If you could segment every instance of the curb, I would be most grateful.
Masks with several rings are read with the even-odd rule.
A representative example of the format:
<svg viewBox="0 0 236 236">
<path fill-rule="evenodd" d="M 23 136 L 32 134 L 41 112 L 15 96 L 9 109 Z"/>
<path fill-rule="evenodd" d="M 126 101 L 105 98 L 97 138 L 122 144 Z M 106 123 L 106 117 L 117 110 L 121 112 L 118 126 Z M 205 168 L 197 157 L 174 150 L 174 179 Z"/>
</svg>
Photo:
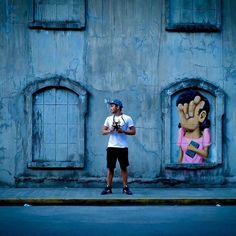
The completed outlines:
<svg viewBox="0 0 236 236">
<path fill-rule="evenodd" d="M 182 198 L 174 199 L 171 198 L 165 199 L 150 198 L 146 199 L 107 199 L 88 199 L 84 198 L 76 199 L 65 199 L 59 198 L 55 199 L 51 198 L 43 199 L 35 198 L 31 199 L 27 198 L 28 199 L 22 199 L 11 198 L 9 199 L 0 199 L 0 206 L 22 206 L 25 204 L 32 206 L 48 206 L 52 205 L 65 206 L 75 205 L 82 206 L 121 206 L 134 205 L 138 206 L 138 205 L 142 206 L 149 205 L 236 205 L 236 198 L 214 198 L 208 199 L 204 198 L 192 199 L 180 199 Z"/>
</svg>

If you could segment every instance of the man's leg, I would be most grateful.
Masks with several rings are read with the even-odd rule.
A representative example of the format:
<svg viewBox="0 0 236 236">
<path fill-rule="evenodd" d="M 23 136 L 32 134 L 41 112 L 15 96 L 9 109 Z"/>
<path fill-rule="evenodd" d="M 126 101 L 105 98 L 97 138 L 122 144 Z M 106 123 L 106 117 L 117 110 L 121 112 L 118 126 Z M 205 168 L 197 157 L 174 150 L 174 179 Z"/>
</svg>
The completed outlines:
<svg viewBox="0 0 236 236">
<path fill-rule="evenodd" d="M 101 193 L 103 195 L 107 194 L 111 194 L 112 192 L 112 183 L 114 174 L 114 170 L 116 165 L 116 158 L 114 158 L 114 149 L 112 148 L 107 148 L 107 185 Z"/>
<path fill-rule="evenodd" d="M 123 185 L 123 187 L 126 187 L 127 185 L 128 173 L 127 168 L 123 168 L 122 170 L 121 168 L 121 173 Z"/>
<path fill-rule="evenodd" d="M 107 194 L 111 194 L 112 192 L 112 182 L 114 174 L 114 169 L 109 169 L 108 167 L 107 176 L 107 185 L 101 193 L 103 195 Z"/>
<path fill-rule="evenodd" d="M 108 169 L 107 174 L 107 186 L 112 187 L 112 183 L 114 174 L 114 169 Z"/>
<path fill-rule="evenodd" d="M 128 173 L 128 172 L 127 168 L 123 168 L 121 171 L 122 178 L 123 184 L 123 193 L 130 195 L 132 195 L 132 193 L 127 185 Z"/>
<path fill-rule="evenodd" d="M 124 148 L 120 149 L 120 151 L 118 159 L 120 164 L 121 172 L 123 187 L 123 193 L 125 193 L 129 195 L 132 195 L 132 193 L 129 189 L 127 185 L 128 179 L 128 172 L 127 167 L 129 166 L 128 153 L 128 148 Z"/>
<path fill-rule="evenodd" d="M 128 178 L 128 172 L 127 168 L 122 168 L 121 171 L 122 180 L 123 184 L 123 193 L 127 194 L 128 195 L 132 195 L 132 193 L 129 188 L 127 184 L 128 180 L 127 182 Z"/>
<path fill-rule="evenodd" d="M 114 156 L 115 149 L 113 148 L 107 148 L 107 185 L 103 191 L 101 193 L 102 195 L 112 193 L 112 183 L 114 174 L 114 170 L 116 166 L 116 158 L 114 158 L 115 154 Z"/>
</svg>

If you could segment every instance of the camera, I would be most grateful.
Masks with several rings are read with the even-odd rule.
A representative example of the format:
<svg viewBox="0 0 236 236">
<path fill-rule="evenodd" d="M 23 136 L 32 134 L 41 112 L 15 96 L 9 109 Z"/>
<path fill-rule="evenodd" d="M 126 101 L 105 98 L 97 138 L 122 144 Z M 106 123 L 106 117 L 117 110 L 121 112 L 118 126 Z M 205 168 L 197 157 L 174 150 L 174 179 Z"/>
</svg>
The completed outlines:
<svg viewBox="0 0 236 236">
<path fill-rule="evenodd" d="M 121 122 L 113 122 L 113 126 L 116 131 L 117 131 L 121 128 L 120 123 Z"/>
</svg>

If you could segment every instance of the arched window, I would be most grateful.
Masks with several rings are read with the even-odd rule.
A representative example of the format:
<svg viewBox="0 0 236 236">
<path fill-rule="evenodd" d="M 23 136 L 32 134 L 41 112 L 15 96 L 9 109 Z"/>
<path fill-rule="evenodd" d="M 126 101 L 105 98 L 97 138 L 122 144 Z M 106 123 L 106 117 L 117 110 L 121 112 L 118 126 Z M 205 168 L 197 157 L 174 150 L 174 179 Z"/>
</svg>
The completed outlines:
<svg viewBox="0 0 236 236">
<path fill-rule="evenodd" d="M 163 131 L 162 135 L 163 141 L 163 150 L 162 155 L 165 168 L 172 168 L 176 169 L 181 168 L 188 168 L 192 169 L 201 168 L 210 168 L 220 164 L 223 162 L 222 153 L 222 124 L 224 113 L 224 94 L 222 90 L 215 86 L 207 82 L 200 79 L 186 79 L 171 85 L 171 86 L 162 91 L 161 95 L 162 103 Z M 208 158 L 206 158 L 204 163 L 198 164 L 188 164 L 178 163 L 178 156 L 179 148 L 177 145 L 178 130 L 179 118 L 177 109 L 176 105 L 176 101 L 179 95 L 190 90 L 197 91 L 205 97 L 209 101 L 210 107 L 209 117 L 208 117 L 211 122 L 210 132 L 211 134 L 211 144 L 209 150 Z"/>
<path fill-rule="evenodd" d="M 60 78 L 61 79 L 48 80 L 32 85 L 29 89 L 27 97 L 28 117 L 31 122 L 28 127 L 30 135 L 29 139 L 29 149 L 28 168 L 83 168 L 84 164 L 84 131 L 86 107 L 86 91 L 84 90 L 78 85 L 67 80 Z"/>
</svg>

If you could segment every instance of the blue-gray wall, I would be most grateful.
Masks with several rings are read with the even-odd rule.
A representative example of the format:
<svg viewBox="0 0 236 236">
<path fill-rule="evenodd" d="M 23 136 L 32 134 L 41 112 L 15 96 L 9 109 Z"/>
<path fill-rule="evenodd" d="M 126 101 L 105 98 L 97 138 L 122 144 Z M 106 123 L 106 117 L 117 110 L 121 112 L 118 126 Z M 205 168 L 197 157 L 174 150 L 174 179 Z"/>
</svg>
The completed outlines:
<svg viewBox="0 0 236 236">
<path fill-rule="evenodd" d="M 66 184 L 74 186 L 103 184 L 106 176 L 106 148 L 108 137 L 101 136 L 101 130 L 104 121 L 109 112 L 109 107 L 105 103 L 113 98 L 120 98 L 124 104 L 124 112 L 132 116 L 138 129 L 135 137 L 129 137 L 130 157 L 129 180 L 137 185 L 141 184 L 163 186 L 169 184 L 182 183 L 187 185 L 202 184 L 207 185 L 236 184 L 236 141 L 235 137 L 236 129 L 236 112 L 235 108 L 236 94 L 236 13 L 236 2 L 232 0 L 222 0 L 222 23 L 220 32 L 171 32 L 165 30 L 166 9 L 164 0 L 87 0 L 85 6 L 86 27 L 79 30 L 60 30 L 32 29 L 28 27 L 32 19 L 33 0 L 1 0 L 0 5 L 0 183 L 10 185 L 34 185 L 41 186 L 45 185 Z M 87 91 L 87 112 L 85 126 L 85 152 L 84 167 L 79 169 L 33 169 L 27 167 L 29 138 L 27 131 L 28 122 L 26 118 L 25 91 L 32 84 L 46 80 L 53 80 L 55 77 L 76 82 Z M 219 88 L 225 94 L 225 112 L 222 129 L 223 139 L 222 163 L 211 168 L 183 169 L 165 169 L 165 162 L 166 158 L 163 154 L 164 139 L 163 128 L 162 91 L 175 83 L 195 78 L 204 81 Z M 120 181 L 118 168 L 115 181 Z"/>
</svg>

